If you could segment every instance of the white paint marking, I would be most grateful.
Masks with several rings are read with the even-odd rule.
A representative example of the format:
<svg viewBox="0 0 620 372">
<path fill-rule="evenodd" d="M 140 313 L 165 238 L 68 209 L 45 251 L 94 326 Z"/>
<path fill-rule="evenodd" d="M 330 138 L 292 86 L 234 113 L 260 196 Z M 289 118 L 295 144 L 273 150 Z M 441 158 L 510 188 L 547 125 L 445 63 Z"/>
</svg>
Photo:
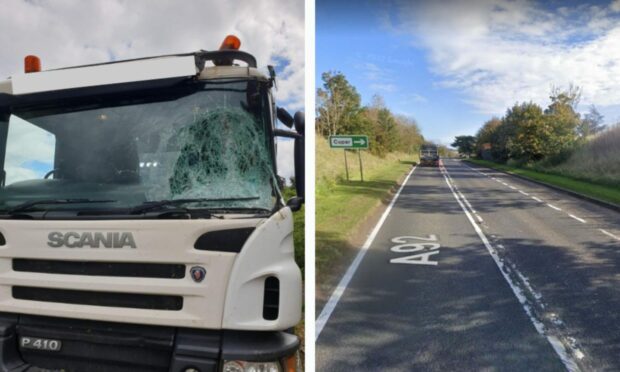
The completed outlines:
<svg viewBox="0 0 620 372">
<path fill-rule="evenodd" d="M 432 242 L 437 241 L 437 236 L 434 234 L 430 234 L 428 238 L 419 236 L 404 236 L 396 237 L 391 240 L 394 243 L 402 244 L 403 243 L 407 243 L 407 239 L 430 241 Z"/>
<path fill-rule="evenodd" d="M 620 241 L 620 237 L 617 236 L 603 229 L 599 229 L 601 232 L 608 236 Z"/>
<path fill-rule="evenodd" d="M 483 219 L 477 214 L 475 214 L 475 216 L 478 220 L 478 221 L 482 223 L 483 221 Z"/>
<path fill-rule="evenodd" d="M 583 219 L 578 217 L 571 214 L 569 214 L 570 217 L 582 223 L 586 223 L 587 222 Z"/>
<path fill-rule="evenodd" d="M 553 209 L 558 211 L 562 211 L 562 209 L 558 207 L 551 204 L 547 203 L 547 207 L 548 206 Z"/>
<path fill-rule="evenodd" d="M 438 251 L 434 251 L 432 252 L 427 252 L 414 255 L 396 258 L 390 260 L 390 263 L 413 264 L 420 265 L 436 265 L 439 263 L 436 261 L 430 261 L 430 256 L 441 253 Z"/>
<path fill-rule="evenodd" d="M 516 190 L 518 189 L 514 186 L 510 185 L 509 187 L 514 190 Z"/>
<path fill-rule="evenodd" d="M 520 193 L 526 196 L 530 196 L 529 195 L 528 193 L 521 190 L 519 190 Z"/>
<path fill-rule="evenodd" d="M 536 197 L 532 197 L 533 200 L 534 198 L 534 200 L 539 202 L 543 202 L 540 198 Z"/>
<path fill-rule="evenodd" d="M 417 167 L 415 165 L 405 179 L 387 208 L 384 212 L 353 261 L 332 293 L 328 301 L 321 312 L 315 323 L 315 341 L 318 339 L 323 329 L 345 290 L 366 253 L 392 209 L 402 190 Z"/>
<path fill-rule="evenodd" d="M 569 355 L 565 347 L 557 337 L 545 333 L 544 325 L 534 317 L 523 292 L 512 280 L 504 270 L 504 265 L 490 243 L 486 236 L 480 228 L 475 222 L 473 218 L 463 203 L 446 176 L 447 171 L 444 167 L 440 167 L 446 181 L 456 200 L 463 210 L 474 229 L 485 246 L 505 279 L 507 281 L 513 292 L 523 307 L 524 310 L 538 332 L 546 338 L 569 371 L 580 371 L 574 360 Z"/>
</svg>

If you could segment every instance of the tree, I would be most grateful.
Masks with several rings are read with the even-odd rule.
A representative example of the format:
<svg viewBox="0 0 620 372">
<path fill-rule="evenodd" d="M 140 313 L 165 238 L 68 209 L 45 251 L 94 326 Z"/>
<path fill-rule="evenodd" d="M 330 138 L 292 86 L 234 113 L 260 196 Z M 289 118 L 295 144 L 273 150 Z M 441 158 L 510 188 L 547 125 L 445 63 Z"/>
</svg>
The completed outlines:
<svg viewBox="0 0 620 372">
<path fill-rule="evenodd" d="M 476 152 L 478 156 L 482 157 L 483 150 L 488 149 L 489 144 L 492 148 L 493 135 L 497 130 L 502 123 L 501 118 L 493 117 L 484 124 L 478 131 L 475 137 L 476 139 Z"/>
<path fill-rule="evenodd" d="M 557 155 L 572 148 L 577 138 L 577 130 L 581 123 L 580 116 L 576 111 L 581 95 L 581 89 L 571 84 L 565 91 L 558 88 L 553 88 L 550 95 L 551 103 L 545 111 L 548 126 L 547 141 L 546 146 L 548 146 L 547 155 Z"/>
<path fill-rule="evenodd" d="M 546 155 L 548 150 L 549 130 L 548 124 L 545 120 L 541 107 L 536 104 L 531 102 L 527 103 L 515 104 L 507 113 L 503 120 L 506 131 L 505 134 L 509 136 L 505 140 L 505 149 L 509 158 L 518 159 L 524 161 L 540 160 Z"/>
<path fill-rule="evenodd" d="M 374 129 L 376 141 L 377 153 L 380 155 L 394 151 L 398 148 L 399 142 L 397 126 L 397 122 L 391 112 L 386 108 L 378 109 Z"/>
<path fill-rule="evenodd" d="M 350 84 L 342 73 L 338 72 L 326 72 L 322 74 L 323 88 L 317 89 L 317 125 L 316 129 L 319 134 L 326 136 L 338 134 L 350 134 L 358 132 L 360 124 L 361 98 L 356 89 Z"/>
<path fill-rule="evenodd" d="M 552 103 L 549 107 L 550 110 L 555 105 L 565 105 L 569 106 L 575 111 L 581 99 L 582 89 L 578 86 L 574 85 L 570 83 L 567 89 L 563 89 L 554 85 L 551 89 L 550 96 Z"/>
<path fill-rule="evenodd" d="M 585 115 L 578 128 L 579 135 L 583 138 L 587 137 L 588 135 L 592 135 L 600 132 L 606 129 L 606 125 L 602 124 L 604 120 L 604 116 L 598 111 L 594 105 L 590 105 L 589 112 Z"/>
<path fill-rule="evenodd" d="M 476 151 L 476 138 L 473 136 L 461 135 L 463 136 L 456 136 L 454 141 L 450 146 L 457 148 L 460 154 L 465 154 L 469 156 Z"/>
<path fill-rule="evenodd" d="M 421 145 L 424 141 L 424 138 L 415 119 L 402 115 L 397 115 L 395 118 L 397 125 L 399 142 L 398 151 L 410 154 L 418 154 Z"/>
</svg>

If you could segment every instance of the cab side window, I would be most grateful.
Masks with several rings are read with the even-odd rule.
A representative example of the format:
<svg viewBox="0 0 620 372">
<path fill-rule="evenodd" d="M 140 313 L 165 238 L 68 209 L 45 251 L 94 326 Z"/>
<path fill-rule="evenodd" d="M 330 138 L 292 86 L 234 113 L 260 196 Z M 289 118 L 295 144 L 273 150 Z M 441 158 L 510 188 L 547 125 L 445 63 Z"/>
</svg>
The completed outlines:
<svg viewBox="0 0 620 372">
<path fill-rule="evenodd" d="M 22 119 L 12 114 L 9 120 L 5 161 L 4 168 L 6 172 L 6 177 L 5 184 L 9 185 L 13 183 L 28 180 L 39 179 L 43 179 L 47 172 L 53 171 L 56 138 L 53 134 Z"/>
</svg>

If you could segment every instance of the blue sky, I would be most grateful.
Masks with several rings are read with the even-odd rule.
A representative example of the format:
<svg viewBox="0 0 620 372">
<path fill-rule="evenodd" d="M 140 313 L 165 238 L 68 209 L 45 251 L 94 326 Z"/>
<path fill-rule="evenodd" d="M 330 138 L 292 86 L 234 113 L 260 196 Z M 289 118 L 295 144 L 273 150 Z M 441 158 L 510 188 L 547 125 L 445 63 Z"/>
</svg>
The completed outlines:
<svg viewBox="0 0 620 372">
<path fill-rule="evenodd" d="M 320 77 L 322 72 L 334 70 L 343 72 L 361 94 L 364 103 L 368 103 L 374 94 L 381 94 L 390 110 L 416 119 L 426 138 L 449 144 L 456 134 L 473 134 L 488 119 L 495 115 L 502 116 L 508 107 L 518 101 L 533 101 L 544 106 L 548 105 L 548 96 L 552 86 L 566 87 L 572 82 L 583 89 L 579 111 L 585 112 L 592 103 L 603 113 L 608 124 L 620 121 L 620 40 L 620 2 L 592 2 L 588 4 L 572 1 L 541 2 L 500 0 L 496 1 L 445 1 L 441 2 L 361 1 L 357 2 L 318 0 L 316 6 L 316 67 L 317 87 L 321 85 Z"/>
</svg>

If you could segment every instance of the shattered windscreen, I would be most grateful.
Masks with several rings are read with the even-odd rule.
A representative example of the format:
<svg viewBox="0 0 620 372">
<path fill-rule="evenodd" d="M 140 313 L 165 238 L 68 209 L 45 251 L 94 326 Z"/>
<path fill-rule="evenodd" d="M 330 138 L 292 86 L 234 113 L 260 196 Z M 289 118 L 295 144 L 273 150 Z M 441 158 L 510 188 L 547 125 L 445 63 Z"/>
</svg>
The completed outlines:
<svg viewBox="0 0 620 372">
<path fill-rule="evenodd" d="M 153 201 L 184 199 L 201 199 L 183 207 L 255 209 L 272 210 L 276 201 L 274 155 L 271 127 L 270 101 L 266 84 L 253 80 L 202 83 L 150 93 L 148 97 L 121 97 L 71 105 L 51 105 L 14 111 L 0 124 L 5 132 L 3 186 L 0 192 L 0 208 L 4 209 L 22 203 L 40 199 L 83 199 L 112 201 L 106 207 L 130 207 Z M 61 207 L 50 204 L 49 209 Z"/>
</svg>

